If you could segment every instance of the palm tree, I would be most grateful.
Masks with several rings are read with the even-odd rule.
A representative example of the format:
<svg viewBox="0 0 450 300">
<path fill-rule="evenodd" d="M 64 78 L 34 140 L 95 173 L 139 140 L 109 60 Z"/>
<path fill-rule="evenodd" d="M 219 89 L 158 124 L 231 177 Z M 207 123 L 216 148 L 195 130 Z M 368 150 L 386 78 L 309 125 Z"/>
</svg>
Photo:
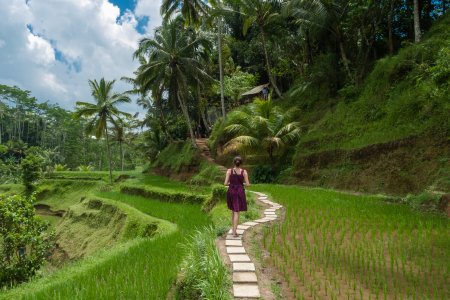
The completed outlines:
<svg viewBox="0 0 450 300">
<path fill-rule="evenodd" d="M 208 74 L 204 71 L 200 61 L 200 57 L 206 57 L 210 49 L 210 42 L 202 36 L 188 30 L 184 30 L 181 17 L 164 23 L 162 26 L 157 28 L 153 39 L 147 38 L 141 40 L 138 49 L 135 53 L 135 57 L 144 56 L 148 56 L 147 63 L 141 64 L 137 71 L 136 83 L 140 86 L 141 91 L 145 92 L 150 91 L 156 87 L 160 87 L 168 92 L 169 101 L 178 102 L 188 127 L 192 142 L 196 147 L 194 133 L 192 128 L 191 121 L 186 103 L 189 93 L 190 88 L 201 82 L 211 79 Z"/>
<path fill-rule="evenodd" d="M 419 2 L 418 0 L 414 0 L 413 2 L 413 6 L 414 12 L 413 11 L 414 25 L 414 31 L 415 43 L 420 42 L 421 38 L 420 18 L 420 13 Z"/>
<path fill-rule="evenodd" d="M 224 152 L 238 151 L 256 153 L 265 153 L 268 157 L 274 169 L 276 156 L 281 155 L 286 148 L 290 145 L 294 145 L 299 137 L 300 132 L 299 123 L 291 121 L 295 111 L 293 110 L 283 113 L 280 108 L 274 105 L 270 97 L 268 101 L 260 100 L 256 100 L 250 105 L 229 114 L 224 130 L 228 140 L 225 144 Z"/>
<path fill-rule="evenodd" d="M 160 125 L 163 131 L 171 142 L 173 139 L 167 129 L 167 124 L 164 112 L 163 105 L 163 99 L 162 97 L 163 87 L 158 85 L 154 85 L 151 91 L 152 98 L 150 97 L 149 92 L 141 89 L 138 82 L 136 78 L 137 76 L 138 72 L 133 72 L 136 76 L 135 78 L 131 77 L 122 77 L 121 80 L 133 85 L 133 89 L 125 93 L 136 95 L 140 95 L 136 103 L 148 112 L 152 107 L 152 103 L 158 108 L 160 117 Z M 144 56 L 140 55 L 138 58 L 141 65 L 147 64 L 148 62 Z"/>
<path fill-rule="evenodd" d="M 324 0 L 289 0 L 285 7 L 285 11 L 294 18 L 296 23 L 306 27 L 321 28 L 326 30 L 332 34 L 337 40 L 343 64 L 349 78 L 354 82 L 355 80 L 350 69 L 350 60 L 348 59 L 344 45 L 344 40 L 343 31 L 341 27 L 341 21 L 343 17 L 348 11 L 349 5 L 348 1 Z"/>
<path fill-rule="evenodd" d="M 226 116 L 226 113 L 224 97 L 224 83 L 222 49 L 223 35 L 222 37 L 223 29 L 223 22 L 222 18 L 223 14 L 231 11 L 225 7 L 221 0 L 213 0 L 209 1 L 210 6 L 208 6 L 206 1 L 196 0 L 164 0 L 163 4 L 161 7 L 161 13 L 167 19 L 181 9 L 181 15 L 186 19 L 185 26 L 191 26 L 198 27 L 201 22 L 201 17 L 208 17 L 209 21 L 213 19 L 217 19 L 218 40 L 217 47 L 218 45 L 219 78 L 221 103 L 222 115 L 225 120 Z"/>
<path fill-rule="evenodd" d="M 113 127 L 112 132 L 112 141 L 119 143 L 120 160 L 121 170 L 122 171 L 124 171 L 124 160 L 123 143 L 126 142 L 125 129 L 127 125 L 123 120 L 119 119 L 117 120 L 116 121 L 116 126 Z"/>
<path fill-rule="evenodd" d="M 282 97 L 281 93 L 277 86 L 275 79 L 271 71 L 271 67 L 268 54 L 267 45 L 267 29 L 274 24 L 278 17 L 278 13 L 274 12 L 273 9 L 272 2 L 265 0 L 241 0 L 240 3 L 243 12 L 246 16 L 243 26 L 243 34 L 246 35 L 248 31 L 252 24 L 256 23 L 262 40 L 262 45 L 265 59 L 266 69 L 270 82 L 274 89 L 278 97 Z"/>
<path fill-rule="evenodd" d="M 207 2 L 202 0 L 163 0 L 161 7 L 161 13 L 164 17 L 165 21 L 168 21 L 171 16 L 178 12 L 181 12 L 181 14 L 184 18 L 186 27 L 192 25 L 198 27 L 201 22 L 201 17 L 206 15 L 208 9 Z"/>
<path fill-rule="evenodd" d="M 111 153 L 109 144 L 108 129 L 108 122 L 117 127 L 117 121 L 121 116 L 130 117 L 132 116 L 130 114 L 120 111 L 117 107 L 118 104 L 125 103 L 130 103 L 131 99 L 127 95 L 113 92 L 113 86 L 116 80 L 106 81 L 103 77 L 98 83 L 97 80 L 89 80 L 92 96 L 96 102 L 95 104 L 87 102 L 76 102 L 77 108 L 75 114 L 76 118 L 86 117 L 89 119 L 86 130 L 90 133 L 95 132 L 96 139 L 99 139 L 105 135 L 109 162 L 109 176 L 110 182 L 112 185 L 112 170 Z"/>
</svg>

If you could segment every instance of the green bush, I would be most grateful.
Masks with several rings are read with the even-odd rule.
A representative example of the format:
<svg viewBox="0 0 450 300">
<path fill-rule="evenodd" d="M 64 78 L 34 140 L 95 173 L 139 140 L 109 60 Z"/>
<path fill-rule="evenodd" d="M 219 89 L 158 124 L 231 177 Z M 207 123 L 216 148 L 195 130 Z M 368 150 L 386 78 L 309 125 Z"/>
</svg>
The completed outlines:
<svg viewBox="0 0 450 300">
<path fill-rule="evenodd" d="M 25 191 L 29 196 L 34 189 L 34 185 L 37 180 L 41 178 L 42 174 L 42 169 L 41 169 L 43 161 L 40 157 L 32 154 L 28 154 L 26 158 L 22 159 L 21 163 L 22 177 L 22 181 L 25 187 Z"/>
<path fill-rule="evenodd" d="M 63 164 L 65 165 L 61 164 L 55 164 L 54 169 L 54 171 L 58 172 L 67 171 L 69 170 L 67 166 L 68 165 Z"/>
<path fill-rule="evenodd" d="M 270 183 L 274 182 L 275 178 L 275 174 L 270 166 L 258 165 L 252 170 L 251 177 L 251 182 L 255 184 L 260 183 Z"/>
<path fill-rule="evenodd" d="M 25 198 L 18 195 L 10 196 L 0 195 L 0 250 L 2 259 L 0 259 L 0 287 L 8 286 L 12 286 L 30 279 L 40 268 L 44 264 L 46 256 L 53 245 L 54 239 L 53 233 L 47 233 L 48 224 L 35 215 L 32 197 Z"/>
<path fill-rule="evenodd" d="M 226 186 L 218 184 L 216 184 L 212 186 L 211 195 L 211 197 L 206 200 L 203 205 L 202 208 L 204 211 L 209 212 L 215 205 L 221 201 L 226 201 L 227 194 L 227 190 L 228 190 Z"/>
<path fill-rule="evenodd" d="M 437 212 L 439 211 L 438 207 L 439 203 L 440 195 L 431 193 L 429 192 L 423 192 L 423 193 L 416 195 L 407 195 L 402 201 L 411 207 L 416 210 L 422 211 Z"/>
<path fill-rule="evenodd" d="M 209 162 L 205 161 L 201 163 L 199 173 L 192 177 L 191 182 L 191 184 L 199 185 L 203 185 L 215 183 L 222 181 L 224 178 L 224 173 L 220 170 L 218 166 Z"/>
<path fill-rule="evenodd" d="M 219 254 L 215 242 L 216 234 L 213 228 L 208 228 L 197 232 L 189 237 L 184 247 L 186 254 L 182 264 L 182 273 L 177 283 L 177 291 L 176 298 L 188 300 L 207 299 L 223 300 L 228 299 L 232 299 L 230 294 L 231 282 L 227 268 L 225 267 Z"/>
<path fill-rule="evenodd" d="M 120 187 L 120 191 L 125 194 L 142 196 L 143 197 L 167 202 L 188 203 L 193 203 L 202 204 L 206 201 L 207 197 L 204 195 L 193 194 L 182 192 L 176 192 L 169 190 L 155 187 L 151 187 L 128 185 L 123 185 Z"/>
<path fill-rule="evenodd" d="M 161 151 L 153 164 L 153 167 L 158 167 L 169 171 L 178 173 L 184 171 L 189 171 L 198 168 L 200 161 L 200 156 L 197 149 L 192 145 L 191 141 L 187 141 L 185 142 L 174 142 L 170 144 Z"/>
</svg>

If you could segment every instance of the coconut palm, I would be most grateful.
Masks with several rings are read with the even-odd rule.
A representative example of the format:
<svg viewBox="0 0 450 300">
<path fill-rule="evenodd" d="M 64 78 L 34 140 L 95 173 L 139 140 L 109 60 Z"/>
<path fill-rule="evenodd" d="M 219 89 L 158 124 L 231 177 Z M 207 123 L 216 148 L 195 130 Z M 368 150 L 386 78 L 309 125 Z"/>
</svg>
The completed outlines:
<svg viewBox="0 0 450 300">
<path fill-rule="evenodd" d="M 117 107 L 118 104 L 131 102 L 131 99 L 125 94 L 113 92 L 113 86 L 116 80 L 110 81 L 106 81 L 103 77 L 99 82 L 96 80 L 89 80 L 89 84 L 91 89 L 91 93 L 96 103 L 82 102 L 76 102 L 76 106 L 75 117 L 78 118 L 84 117 L 88 118 L 88 122 L 86 130 L 89 133 L 95 133 L 96 138 L 99 139 L 105 135 L 109 164 L 109 175 L 110 183 L 112 183 L 112 170 L 111 153 L 109 144 L 108 129 L 108 123 L 117 126 L 117 120 L 123 117 L 131 117 L 130 114 L 120 111 Z"/>
<path fill-rule="evenodd" d="M 224 152 L 238 151 L 242 152 L 259 153 L 265 153 L 268 157 L 274 168 L 276 156 L 281 155 L 286 148 L 290 145 L 294 145 L 299 137 L 300 131 L 299 122 L 291 122 L 294 112 L 293 110 L 283 113 L 278 107 L 274 105 L 270 97 L 267 101 L 261 100 L 257 100 L 250 105 L 229 114 L 224 131 L 229 138 L 224 147 Z"/>
<path fill-rule="evenodd" d="M 344 45 L 344 39 L 342 25 L 342 19 L 348 11 L 349 7 L 349 3 L 346 1 L 324 0 L 291 0 L 287 2 L 284 11 L 289 15 L 294 17 L 294 22 L 300 25 L 311 28 L 318 28 L 326 30 L 332 34 L 337 40 L 343 64 L 349 78 L 354 82 L 354 77 L 350 69 L 350 60 L 348 59 Z"/>
<path fill-rule="evenodd" d="M 256 24 L 258 28 L 260 35 L 265 59 L 266 69 L 270 82 L 274 89 L 278 97 L 282 97 L 280 90 L 279 90 L 274 77 L 271 71 L 271 67 L 266 42 L 267 44 L 267 32 L 268 28 L 272 26 L 277 20 L 279 15 L 273 10 L 273 6 L 272 2 L 276 2 L 277 1 L 259 0 L 242 0 L 238 3 L 240 3 L 242 11 L 245 14 L 246 18 L 243 25 L 243 34 L 246 35 L 251 25 Z"/>
<path fill-rule="evenodd" d="M 213 0 L 209 1 L 209 5 L 207 5 L 208 2 L 200 0 L 164 0 L 161 9 L 161 13 L 167 19 L 173 15 L 174 13 L 179 11 L 184 18 L 186 26 L 191 26 L 198 27 L 201 22 L 202 17 L 210 20 L 215 19 L 217 20 L 218 39 L 218 47 L 219 75 L 222 116 L 226 119 L 226 113 L 224 97 L 223 59 L 222 58 L 222 39 L 223 23 L 222 16 L 227 10 L 224 6 L 221 0 Z"/>
<path fill-rule="evenodd" d="M 179 11 L 184 18 L 186 26 L 194 25 L 192 26 L 198 26 L 201 22 L 201 18 L 207 14 L 208 6 L 207 1 L 201 0 L 163 0 L 161 7 L 161 13 L 164 17 L 165 21 L 169 21 L 167 20 Z"/>
<path fill-rule="evenodd" d="M 124 171 L 124 160 L 123 143 L 126 142 L 125 129 L 127 125 L 123 120 L 119 119 L 120 120 L 116 120 L 116 124 L 112 129 L 112 133 L 111 140 L 118 143 L 119 145 L 120 159 L 121 171 Z"/>
<path fill-rule="evenodd" d="M 190 136 L 195 147 L 195 137 L 193 131 L 186 101 L 189 95 L 190 88 L 201 82 L 211 79 L 204 70 L 200 62 L 201 58 L 206 58 L 210 48 L 210 43 L 206 38 L 201 35 L 189 30 L 185 30 L 182 25 L 183 19 L 179 18 L 164 23 L 155 32 L 154 39 L 146 38 L 141 40 L 138 49 L 135 53 L 135 57 L 144 56 L 148 56 L 147 63 L 141 64 L 136 73 L 136 82 L 140 87 L 142 92 L 152 91 L 156 86 L 167 91 L 169 100 L 173 103 L 178 102 L 188 127 Z"/>
</svg>

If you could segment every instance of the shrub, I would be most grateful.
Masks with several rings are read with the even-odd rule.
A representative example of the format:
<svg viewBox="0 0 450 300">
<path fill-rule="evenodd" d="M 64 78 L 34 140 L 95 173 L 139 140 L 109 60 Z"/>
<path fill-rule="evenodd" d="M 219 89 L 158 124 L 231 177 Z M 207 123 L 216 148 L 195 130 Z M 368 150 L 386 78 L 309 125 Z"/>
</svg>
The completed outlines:
<svg viewBox="0 0 450 300">
<path fill-rule="evenodd" d="M 170 202 L 193 203 L 201 204 L 205 202 L 207 196 L 203 195 L 193 194 L 182 192 L 175 192 L 168 190 L 154 187 L 150 187 L 127 185 L 121 185 L 120 191 L 125 194 L 142 196 L 146 198 L 157 199 L 161 201 Z"/>
<path fill-rule="evenodd" d="M 201 185 L 205 185 L 222 181 L 224 178 L 224 174 L 219 168 L 217 165 L 205 161 L 201 163 L 201 164 L 199 173 L 192 177 L 191 182 L 191 184 Z"/>
<path fill-rule="evenodd" d="M 209 212 L 217 203 L 221 201 L 225 201 L 227 196 L 227 187 L 223 185 L 217 184 L 216 184 L 212 186 L 211 197 L 207 199 L 204 203 L 202 207 L 203 210 Z"/>
<path fill-rule="evenodd" d="M 89 172 L 94 170 L 93 166 L 89 165 L 81 165 L 77 167 L 78 171 L 85 172 Z"/>
<path fill-rule="evenodd" d="M 5 286 L 13 286 L 30 278 L 38 271 L 43 264 L 46 256 L 53 245 L 54 238 L 54 233 L 46 233 L 49 224 L 45 222 L 35 215 L 32 197 L 26 198 L 18 195 L 10 196 L 0 195 L 0 250 L 2 258 L 0 261 L 0 287 Z"/>
<path fill-rule="evenodd" d="M 22 181 L 25 187 L 25 191 L 29 196 L 34 189 L 34 185 L 37 180 L 41 178 L 42 172 L 41 167 L 43 162 L 41 158 L 32 154 L 28 154 L 26 158 L 22 159 L 21 163 L 22 177 Z"/>
<path fill-rule="evenodd" d="M 423 192 L 423 193 L 416 195 L 412 195 L 410 194 L 406 196 L 402 201 L 411 207 L 416 210 L 424 211 L 437 212 L 439 211 L 438 207 L 439 205 L 440 195 L 431 193 L 429 192 Z"/>
<path fill-rule="evenodd" d="M 175 142 L 170 144 L 160 152 L 158 156 L 153 165 L 153 166 L 169 170 L 178 173 L 182 171 L 188 171 L 193 168 L 198 168 L 200 162 L 198 150 L 194 148 L 191 142 L 187 141 L 188 142 Z"/>
<path fill-rule="evenodd" d="M 218 300 L 227 299 L 231 299 L 230 291 L 231 281 L 227 269 L 224 265 L 216 247 L 215 242 L 216 235 L 213 228 L 207 228 L 201 231 L 198 231 L 193 235 L 189 237 L 187 242 L 184 246 L 186 254 L 182 264 L 182 273 L 177 283 L 177 299 L 214 299 Z"/>
<path fill-rule="evenodd" d="M 252 170 L 251 177 L 251 182 L 255 184 L 260 183 L 270 183 L 274 182 L 275 178 L 275 174 L 270 166 L 258 165 Z"/>
<path fill-rule="evenodd" d="M 64 171 L 68 171 L 69 169 L 68 170 L 67 165 L 57 164 L 55 164 L 54 169 L 54 171 L 59 172 Z"/>
</svg>

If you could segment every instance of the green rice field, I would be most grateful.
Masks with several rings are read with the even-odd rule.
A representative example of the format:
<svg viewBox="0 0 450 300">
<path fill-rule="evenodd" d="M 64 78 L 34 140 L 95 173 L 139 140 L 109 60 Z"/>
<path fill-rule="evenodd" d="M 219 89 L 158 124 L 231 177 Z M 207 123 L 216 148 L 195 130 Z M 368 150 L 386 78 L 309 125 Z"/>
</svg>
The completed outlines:
<svg viewBox="0 0 450 300">
<path fill-rule="evenodd" d="M 450 299 L 450 220 L 444 216 L 416 212 L 405 206 L 385 202 L 382 197 L 351 195 L 328 190 L 272 185 L 259 185 L 256 190 L 266 192 L 286 208 L 284 220 L 273 226 L 265 228 L 263 242 L 264 246 L 270 253 L 269 263 L 278 269 L 289 288 L 290 298 L 295 299 Z"/>
</svg>

